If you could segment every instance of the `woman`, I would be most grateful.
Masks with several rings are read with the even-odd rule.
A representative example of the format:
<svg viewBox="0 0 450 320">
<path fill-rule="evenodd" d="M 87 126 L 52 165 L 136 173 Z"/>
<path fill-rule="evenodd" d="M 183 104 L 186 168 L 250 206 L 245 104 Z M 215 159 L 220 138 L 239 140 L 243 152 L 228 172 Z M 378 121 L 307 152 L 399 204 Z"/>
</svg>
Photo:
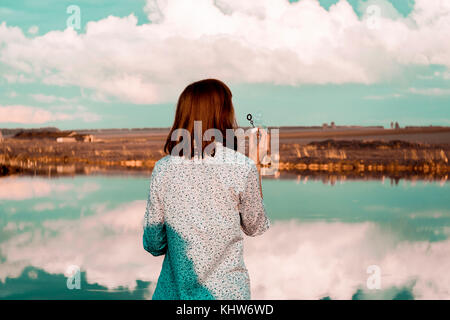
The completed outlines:
<svg viewBox="0 0 450 320">
<path fill-rule="evenodd" d="M 227 129 L 236 129 L 236 124 L 231 91 L 222 81 L 212 79 L 208 79 L 189 84 L 181 94 L 178 101 L 174 123 L 165 143 L 165 152 L 169 154 L 156 163 L 150 179 L 150 187 L 145 216 L 143 242 L 144 248 L 154 256 L 165 255 L 157 285 L 152 299 L 250 299 L 250 280 L 243 258 L 243 233 L 250 236 L 256 236 L 267 230 L 270 224 L 265 212 L 259 174 L 255 162 L 233 148 L 228 148 L 231 138 L 226 133 Z M 195 140 L 194 134 L 195 128 L 194 121 L 201 121 L 201 138 L 209 128 L 220 132 L 225 139 L 225 144 L 215 139 L 211 142 Z M 203 160 L 199 161 L 191 157 L 201 145 Z M 185 142 L 175 133 L 181 130 L 190 134 Z M 189 146 L 182 150 L 180 155 L 175 153 L 176 145 Z M 213 146 L 212 154 L 204 154 L 206 146 Z"/>
</svg>

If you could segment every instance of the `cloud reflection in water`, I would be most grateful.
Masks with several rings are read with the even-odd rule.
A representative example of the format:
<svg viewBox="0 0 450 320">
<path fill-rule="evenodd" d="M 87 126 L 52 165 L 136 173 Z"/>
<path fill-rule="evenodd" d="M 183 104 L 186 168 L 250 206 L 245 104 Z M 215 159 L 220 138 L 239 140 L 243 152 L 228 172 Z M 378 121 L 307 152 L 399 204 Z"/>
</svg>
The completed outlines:
<svg viewBox="0 0 450 320">
<path fill-rule="evenodd" d="M 379 265 L 382 271 L 382 289 L 397 288 L 410 288 L 415 298 L 449 299 L 450 277 L 448 273 L 450 269 L 450 240 L 436 242 L 420 241 L 407 241 L 399 237 L 391 230 L 384 230 L 374 222 L 351 223 L 333 222 L 302 222 L 294 220 L 275 221 L 271 229 L 264 235 L 254 238 L 246 238 L 245 249 L 245 260 L 250 273 L 253 299 L 316 299 L 329 296 L 333 299 L 350 299 L 360 289 L 370 295 L 372 292 L 365 289 L 367 267 L 374 264 Z M 103 206 L 97 206 L 98 210 L 95 214 L 77 219 L 59 219 L 45 220 L 38 226 L 20 231 L 19 223 L 10 222 L 6 227 L 15 233 L 0 244 L 2 259 L 0 279 L 18 277 L 26 267 L 33 266 L 51 274 L 64 274 L 68 265 L 79 265 L 86 274 L 86 281 L 110 288 L 126 287 L 132 290 L 136 288 L 136 280 L 156 282 L 162 263 L 162 257 L 153 257 L 144 251 L 141 241 L 142 231 L 141 225 L 146 201 L 138 200 L 123 204 L 112 210 L 108 210 Z M 385 298 L 392 298 L 395 291 L 383 290 Z M 152 284 L 148 290 L 154 290 Z"/>
</svg>

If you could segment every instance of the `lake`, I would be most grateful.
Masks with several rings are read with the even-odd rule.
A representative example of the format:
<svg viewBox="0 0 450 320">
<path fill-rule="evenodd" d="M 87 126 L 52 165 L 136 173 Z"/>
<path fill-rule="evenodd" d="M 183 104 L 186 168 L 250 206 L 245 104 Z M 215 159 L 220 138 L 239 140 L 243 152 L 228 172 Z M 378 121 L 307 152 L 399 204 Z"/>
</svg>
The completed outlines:
<svg viewBox="0 0 450 320">
<path fill-rule="evenodd" d="M 295 179 L 263 179 L 264 201 L 273 226 L 262 236 L 245 239 L 245 261 L 251 277 L 252 299 L 450 299 L 450 190 L 448 182 L 434 182 L 401 180 L 396 184 L 387 179 L 362 181 L 350 180 L 338 181 L 333 185 L 304 177 Z M 142 222 L 148 190 L 149 176 L 81 176 L 53 178 L 19 176 L 0 178 L 0 299 L 150 299 L 162 264 L 162 257 L 153 257 L 142 248 Z M 80 272 L 79 288 L 68 289 L 68 280 L 79 267 Z"/>
</svg>

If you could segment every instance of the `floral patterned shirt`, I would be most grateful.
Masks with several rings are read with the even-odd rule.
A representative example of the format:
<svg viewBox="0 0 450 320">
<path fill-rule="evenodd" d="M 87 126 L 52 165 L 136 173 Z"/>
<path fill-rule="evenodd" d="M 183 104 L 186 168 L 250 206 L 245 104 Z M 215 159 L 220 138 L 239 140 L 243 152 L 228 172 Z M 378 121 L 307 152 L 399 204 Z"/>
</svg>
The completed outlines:
<svg viewBox="0 0 450 320">
<path fill-rule="evenodd" d="M 259 177 L 255 162 L 244 155 L 217 143 L 215 155 L 211 157 L 207 156 L 203 159 L 186 159 L 180 156 L 166 156 L 157 162 L 151 175 L 149 192 L 144 220 L 143 244 L 145 249 L 154 256 L 165 255 L 156 288 L 152 299 L 250 299 L 250 280 L 243 258 L 243 235 L 258 236 L 270 227 L 259 187 Z"/>
</svg>

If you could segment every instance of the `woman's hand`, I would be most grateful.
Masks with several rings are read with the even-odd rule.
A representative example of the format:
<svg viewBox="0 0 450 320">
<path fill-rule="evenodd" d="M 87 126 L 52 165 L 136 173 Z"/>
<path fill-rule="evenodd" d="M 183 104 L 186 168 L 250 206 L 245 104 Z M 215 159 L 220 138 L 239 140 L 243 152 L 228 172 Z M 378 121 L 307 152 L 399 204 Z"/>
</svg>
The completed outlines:
<svg viewBox="0 0 450 320">
<path fill-rule="evenodd" d="M 254 162 L 257 168 L 258 172 L 260 185 L 261 195 L 262 197 L 261 176 L 261 169 L 262 165 L 267 165 L 267 156 L 269 151 L 268 148 L 269 135 L 265 129 L 256 127 L 252 129 L 252 133 L 249 138 L 249 156 Z"/>
<path fill-rule="evenodd" d="M 265 139 L 262 140 L 261 138 L 262 134 L 260 132 L 260 128 L 257 128 L 257 133 L 256 133 L 258 145 L 257 144 L 256 160 L 257 161 L 255 161 L 258 172 L 259 180 L 259 184 L 261 196 L 263 198 L 262 188 L 262 184 L 261 167 L 260 150 L 264 148 L 264 144 L 266 143 Z"/>
</svg>

